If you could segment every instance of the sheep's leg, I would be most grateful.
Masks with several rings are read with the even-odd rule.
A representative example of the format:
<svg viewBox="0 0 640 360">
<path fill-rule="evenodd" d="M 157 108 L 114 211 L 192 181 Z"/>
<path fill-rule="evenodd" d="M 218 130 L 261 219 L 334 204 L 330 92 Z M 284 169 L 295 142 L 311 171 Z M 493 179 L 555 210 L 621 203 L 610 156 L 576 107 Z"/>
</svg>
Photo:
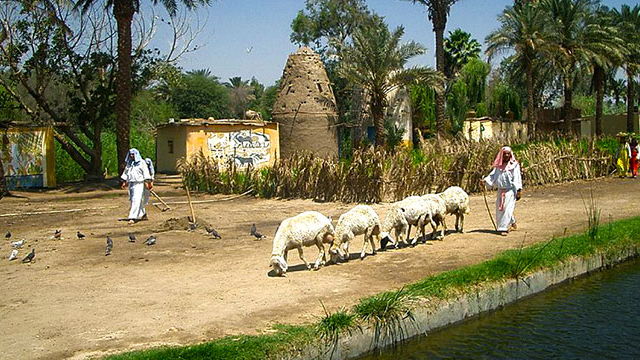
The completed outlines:
<svg viewBox="0 0 640 360">
<path fill-rule="evenodd" d="M 410 233 L 411 233 L 411 229 L 412 225 L 410 224 L 409 224 L 407 232 L 407 241 L 411 240 Z M 414 245 L 415 244 L 412 240 L 411 243 L 411 245 Z"/>
<path fill-rule="evenodd" d="M 444 238 L 446 235 L 447 228 L 446 221 L 444 216 L 442 216 L 441 219 L 441 223 L 442 227 L 440 240 L 444 240 Z"/>
<path fill-rule="evenodd" d="M 464 214 L 460 214 L 459 217 L 460 215 L 460 232 L 463 233 L 464 233 Z"/>
<path fill-rule="evenodd" d="M 429 219 L 433 232 L 432 231 L 431 238 L 433 239 L 438 237 L 436 233 L 437 233 L 438 224 L 435 222 L 434 217 L 435 216 L 430 216 Z"/>
<path fill-rule="evenodd" d="M 371 245 L 372 251 L 372 255 L 374 255 L 376 254 L 376 250 L 374 237 L 377 237 L 378 239 L 378 243 L 380 243 L 380 240 L 379 235 L 376 235 L 373 234 L 374 230 L 372 230 L 370 235 L 369 240 Z M 377 233 L 379 234 L 379 232 Z"/>
<path fill-rule="evenodd" d="M 303 255 L 303 251 L 302 246 L 301 246 L 297 248 L 299 255 L 300 259 L 304 262 L 305 265 L 309 270 L 312 269 L 311 265 L 307 262 Z"/>
<path fill-rule="evenodd" d="M 360 255 L 361 261 L 366 255 L 366 250 L 368 239 L 370 235 L 370 233 L 369 229 L 366 229 L 364 234 L 364 238 L 362 250 Z"/>
<path fill-rule="evenodd" d="M 323 245 L 321 241 L 320 240 L 316 241 L 316 243 L 317 248 L 318 246 L 319 253 L 314 265 L 316 270 L 321 266 L 323 266 L 326 262 L 325 250 Z"/>
<path fill-rule="evenodd" d="M 455 214 L 456 218 L 455 227 L 456 232 L 461 232 L 460 227 L 460 214 L 458 213 Z"/>
</svg>

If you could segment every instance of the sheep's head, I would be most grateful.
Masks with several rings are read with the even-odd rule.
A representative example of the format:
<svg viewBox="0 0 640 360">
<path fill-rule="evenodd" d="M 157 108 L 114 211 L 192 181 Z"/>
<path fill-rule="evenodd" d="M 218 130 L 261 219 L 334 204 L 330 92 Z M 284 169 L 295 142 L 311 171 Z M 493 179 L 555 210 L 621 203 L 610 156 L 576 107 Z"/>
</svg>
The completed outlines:
<svg viewBox="0 0 640 360">
<path fill-rule="evenodd" d="M 270 266 L 273 267 L 274 271 L 277 276 L 285 276 L 288 266 L 283 256 L 273 255 L 271 259 Z"/>
<path fill-rule="evenodd" d="M 337 257 L 343 260 L 348 260 L 349 256 L 349 245 L 350 241 L 353 236 L 350 236 L 349 233 L 341 233 L 343 234 L 338 233 L 330 248 L 330 253 L 333 261 Z"/>
<path fill-rule="evenodd" d="M 394 243 L 394 241 L 389 232 L 382 232 L 380 235 L 380 247 L 382 250 L 386 249 L 387 244 L 390 242 Z"/>
</svg>

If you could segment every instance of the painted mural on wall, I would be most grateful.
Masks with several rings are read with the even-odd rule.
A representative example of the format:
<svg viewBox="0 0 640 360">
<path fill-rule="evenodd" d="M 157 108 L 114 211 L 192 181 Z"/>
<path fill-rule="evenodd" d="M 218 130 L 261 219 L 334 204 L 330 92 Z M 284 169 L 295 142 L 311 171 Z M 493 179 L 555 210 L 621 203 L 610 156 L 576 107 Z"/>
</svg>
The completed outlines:
<svg viewBox="0 0 640 360">
<path fill-rule="evenodd" d="M 21 187 L 25 188 L 42 187 L 47 186 L 46 181 L 46 136 L 45 131 L 33 130 L 29 131 L 13 131 L 5 132 L 0 134 L 1 142 L 0 150 L 5 176 L 8 182 L 9 188 Z"/>
<path fill-rule="evenodd" d="M 250 130 L 241 130 L 241 131 L 221 133 L 208 133 L 208 138 L 207 143 L 212 157 L 222 163 L 229 163 L 232 161 L 238 166 L 242 167 L 249 166 L 257 167 L 261 164 L 266 163 L 270 160 L 270 150 L 271 144 L 269 135 L 259 132 L 253 132 Z"/>
</svg>

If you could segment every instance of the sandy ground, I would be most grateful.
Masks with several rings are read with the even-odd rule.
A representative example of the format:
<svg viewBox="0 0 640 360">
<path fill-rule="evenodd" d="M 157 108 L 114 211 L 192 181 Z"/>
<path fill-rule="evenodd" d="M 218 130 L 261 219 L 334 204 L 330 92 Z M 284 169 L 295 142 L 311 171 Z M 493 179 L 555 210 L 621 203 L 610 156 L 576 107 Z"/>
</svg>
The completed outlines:
<svg viewBox="0 0 640 360">
<path fill-rule="evenodd" d="M 27 243 L 20 255 L 25 256 L 32 246 L 37 252 L 35 264 L 9 263 L 10 241 L 0 237 L 0 359 L 43 359 L 84 358 L 159 345 L 196 343 L 231 334 L 262 332 L 274 323 L 301 323 L 314 321 L 322 312 L 321 301 L 331 309 L 352 305 L 361 297 L 401 286 L 429 275 L 487 259 L 502 250 L 548 239 L 553 236 L 584 230 L 586 220 L 584 202 L 592 189 L 597 198 L 604 221 L 638 215 L 637 200 L 640 182 L 629 179 L 606 179 L 590 182 L 579 182 L 527 191 L 517 207 L 519 230 L 505 237 L 490 233 L 491 225 L 481 195 L 471 197 L 472 213 L 467 217 L 465 234 L 450 234 L 441 242 L 379 253 L 366 259 L 325 267 L 315 273 L 304 269 L 295 251 L 290 254 L 290 270 L 287 278 L 268 277 L 272 237 L 280 220 L 306 210 L 317 210 L 336 218 L 353 205 L 330 203 L 316 203 L 306 200 L 265 200 L 246 197 L 196 205 L 196 215 L 211 223 L 223 236 L 223 240 L 213 240 L 199 232 L 175 231 L 159 232 L 168 218 L 188 215 L 188 205 L 177 205 L 166 213 L 150 206 L 150 220 L 131 226 L 116 220 L 129 212 L 126 192 L 104 186 L 69 188 L 39 193 L 17 193 L 27 198 L 6 198 L 0 201 L 0 214 L 87 208 L 94 210 L 38 215 L 0 216 L 0 235 L 11 229 L 14 240 L 26 239 Z M 169 201 L 186 200 L 175 184 L 166 183 L 155 189 Z M 251 223 L 270 238 L 258 241 L 248 235 Z M 113 255 L 104 256 L 106 235 L 114 239 Z M 158 236 L 158 244 L 148 248 L 141 241 L 152 233 Z M 52 240 L 53 230 L 63 229 L 64 240 Z M 138 243 L 126 242 L 129 231 L 137 234 Z M 359 252 L 362 243 L 358 238 L 350 249 L 354 253 Z M 308 260 L 315 258 L 317 251 L 310 247 L 305 253 Z M 373 206 L 383 216 L 389 204 Z M 78 229 L 88 237 L 81 241 L 74 236 Z M 226 198 L 200 195 L 197 200 Z"/>
</svg>

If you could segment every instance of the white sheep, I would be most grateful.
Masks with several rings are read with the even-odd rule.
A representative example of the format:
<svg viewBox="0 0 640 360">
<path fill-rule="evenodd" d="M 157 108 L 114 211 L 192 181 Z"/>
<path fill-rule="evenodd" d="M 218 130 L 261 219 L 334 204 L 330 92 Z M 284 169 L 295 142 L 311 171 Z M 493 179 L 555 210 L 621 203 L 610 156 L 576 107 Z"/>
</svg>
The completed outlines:
<svg viewBox="0 0 640 360">
<path fill-rule="evenodd" d="M 423 226 L 427 221 L 431 224 L 433 230 L 432 239 L 434 235 L 436 239 L 442 240 L 446 233 L 447 228 L 446 226 L 445 217 L 447 210 L 446 206 L 446 202 L 440 194 L 428 194 L 421 197 L 427 202 L 430 209 L 429 213 L 431 218 L 422 218 L 420 221 Z M 437 230 L 440 225 L 442 225 L 442 229 L 440 235 L 436 235 Z"/>
<path fill-rule="evenodd" d="M 406 235 L 409 228 L 409 225 L 405 216 L 405 209 L 395 203 L 390 210 L 388 210 L 381 224 L 380 243 L 381 249 L 385 249 L 388 242 L 391 242 L 395 248 L 398 248 L 398 243 L 402 242 L 406 245 Z M 391 236 L 391 231 L 395 231 L 395 241 Z"/>
<path fill-rule="evenodd" d="M 348 260 L 349 254 L 349 244 L 357 235 L 364 235 L 364 242 L 360 257 L 362 260 L 366 254 L 367 241 L 371 244 L 373 254 L 376 254 L 374 239 L 374 235 L 379 237 L 381 226 L 380 221 L 378 216 L 371 206 L 365 205 L 358 205 L 347 212 L 341 215 L 335 228 L 335 240 L 332 245 L 330 251 L 333 255 L 337 255 L 344 260 Z"/>
<path fill-rule="evenodd" d="M 455 230 L 464 233 L 464 216 L 469 213 L 469 196 L 461 187 L 453 186 L 448 188 L 443 192 L 439 194 L 444 200 L 446 204 L 446 214 L 456 215 L 456 221 Z"/>
<path fill-rule="evenodd" d="M 287 261 L 288 250 L 297 249 L 299 254 L 300 259 L 304 262 L 308 269 L 312 269 L 312 266 L 303 258 L 303 246 L 310 246 L 317 245 L 319 253 L 314 265 L 316 270 L 325 263 L 326 259 L 325 251 L 323 243 L 332 243 L 334 240 L 334 230 L 331 219 L 315 211 L 308 211 L 282 221 L 277 230 L 273 240 L 273 247 L 270 265 L 274 268 L 276 275 L 286 276 L 286 272 L 288 268 Z"/>
<path fill-rule="evenodd" d="M 402 208 L 408 225 L 407 234 L 407 239 L 410 238 L 411 226 L 416 226 L 418 230 L 416 232 L 416 237 L 411 241 L 411 245 L 415 245 L 419 237 L 420 238 L 424 238 L 425 234 L 425 226 L 427 221 L 431 222 L 434 227 L 432 212 L 432 206 L 424 199 L 420 196 L 410 196 L 394 204 L 394 206 Z"/>
</svg>

